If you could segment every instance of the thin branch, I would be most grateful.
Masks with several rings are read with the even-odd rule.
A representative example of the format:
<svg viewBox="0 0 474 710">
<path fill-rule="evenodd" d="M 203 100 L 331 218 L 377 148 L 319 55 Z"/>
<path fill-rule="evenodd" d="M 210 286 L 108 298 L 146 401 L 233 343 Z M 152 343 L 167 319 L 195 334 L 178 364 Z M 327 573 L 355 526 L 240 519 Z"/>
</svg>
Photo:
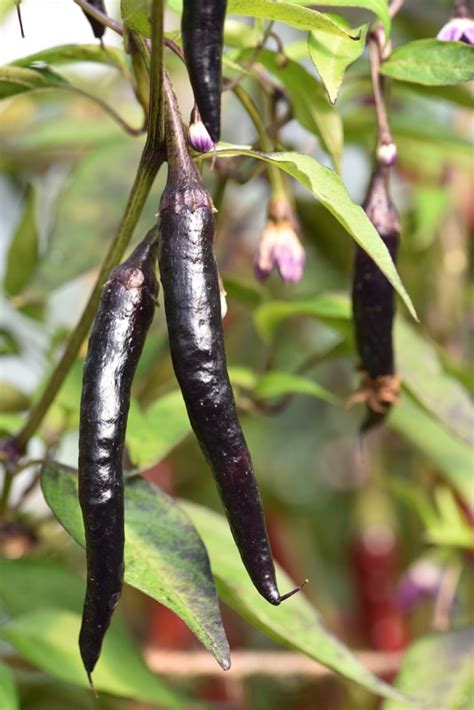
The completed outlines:
<svg viewBox="0 0 474 710">
<path fill-rule="evenodd" d="M 105 26 L 111 29 L 122 36 L 124 32 L 123 26 L 119 23 L 114 20 L 105 13 L 101 12 L 99 9 L 87 2 L 87 0 L 74 0 L 75 3 L 89 15 L 100 22 Z"/>
<path fill-rule="evenodd" d="M 390 130 L 386 108 L 381 85 L 380 68 L 380 49 L 379 44 L 375 38 L 371 37 L 368 44 L 369 48 L 371 73 L 374 99 L 376 111 L 378 132 L 377 143 L 377 148 L 387 145 L 393 144 L 393 139 Z"/>
<path fill-rule="evenodd" d="M 334 671 L 301 654 L 294 652 L 248 651 L 234 651 L 232 655 L 232 668 L 224 674 L 226 680 L 238 680 L 255 676 L 268 676 L 274 678 L 304 677 L 317 678 L 334 675 Z M 184 678 L 202 676 L 217 678 L 223 678 L 223 673 L 213 658 L 206 651 L 191 651 L 185 652 L 164 650 L 146 649 L 145 654 L 149 667 L 158 674 Z M 373 673 L 380 676 L 391 675 L 399 670 L 403 656 L 403 652 L 386 652 L 362 651 L 355 654 L 360 662 Z"/>
<path fill-rule="evenodd" d="M 389 13 L 392 20 L 401 9 L 403 5 L 405 0 L 392 0 L 389 7 Z"/>
</svg>

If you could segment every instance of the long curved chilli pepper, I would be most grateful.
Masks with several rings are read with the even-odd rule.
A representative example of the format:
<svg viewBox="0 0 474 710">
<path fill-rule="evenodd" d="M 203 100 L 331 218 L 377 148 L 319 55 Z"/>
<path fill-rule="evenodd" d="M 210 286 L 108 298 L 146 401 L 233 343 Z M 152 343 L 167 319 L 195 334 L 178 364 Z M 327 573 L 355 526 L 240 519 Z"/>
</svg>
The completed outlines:
<svg viewBox="0 0 474 710">
<path fill-rule="evenodd" d="M 181 26 L 182 32 L 184 55 L 194 95 L 202 120 L 214 142 L 218 142 L 220 135 L 220 121 L 221 107 L 223 35 L 227 1 L 223 0 L 184 0 Z"/>
<path fill-rule="evenodd" d="M 103 24 L 83 10 L 84 14 L 91 26 L 94 35 L 97 39 L 101 39 L 103 37 L 106 28 Z M 104 0 L 88 0 L 89 4 L 98 10 L 99 10 L 106 15 L 106 10 Z"/>
<path fill-rule="evenodd" d="M 249 452 L 239 423 L 226 365 L 218 275 L 214 254 L 215 226 L 211 199 L 189 155 L 180 115 L 169 79 L 165 76 L 167 150 L 169 167 L 167 184 L 160 203 L 160 234 L 158 255 L 172 360 L 194 432 L 213 473 L 233 536 L 249 575 L 260 594 L 271 603 L 277 605 L 288 595 L 280 596 L 259 493 Z"/>
<path fill-rule="evenodd" d="M 79 446 L 79 498 L 85 526 L 87 567 L 87 585 L 79 641 L 81 656 L 89 678 L 99 657 L 103 640 L 122 589 L 124 565 L 124 514 L 122 460 L 132 381 L 148 329 L 152 321 L 158 290 L 154 269 L 157 249 L 157 228 L 154 227 L 126 261 L 112 270 L 105 285 L 91 334 L 84 370 L 80 415 Z"/>
<path fill-rule="evenodd" d="M 392 404 L 397 401 L 398 395 L 399 379 L 395 372 L 392 336 L 393 322 L 395 311 L 395 296 L 393 287 L 371 258 L 360 247 L 356 247 L 352 294 L 352 302 L 356 342 L 361 361 L 364 377 L 359 399 L 365 399 L 368 407 L 367 417 L 361 428 L 363 432 L 381 422 Z M 363 207 L 385 244 L 394 262 L 396 261 L 400 231 L 400 225 L 398 213 L 390 198 L 388 190 L 388 168 L 379 166 L 374 172 Z"/>
</svg>

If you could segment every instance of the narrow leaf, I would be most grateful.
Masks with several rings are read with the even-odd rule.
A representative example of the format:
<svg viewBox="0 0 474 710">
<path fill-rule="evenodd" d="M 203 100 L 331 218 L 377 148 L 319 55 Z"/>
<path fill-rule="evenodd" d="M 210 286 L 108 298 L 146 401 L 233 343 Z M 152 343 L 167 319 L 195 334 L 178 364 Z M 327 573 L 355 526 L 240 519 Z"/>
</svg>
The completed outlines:
<svg viewBox="0 0 474 710">
<path fill-rule="evenodd" d="M 340 641 L 324 628 L 318 613 L 309 603 L 302 592 L 278 607 L 273 607 L 260 596 L 253 586 L 245 572 L 227 524 L 222 516 L 196 504 L 181 500 L 180 504 L 191 518 L 207 548 L 211 559 L 212 570 L 217 582 L 219 593 L 223 600 L 249 621 L 278 642 L 295 649 L 331 668 L 342 675 L 362 685 L 377 694 L 387 697 L 395 697 L 396 693 L 391 687 L 371 674 Z M 281 569 L 277 568 L 280 589 L 284 592 L 296 586 Z"/>
<path fill-rule="evenodd" d="M 402 668 L 396 682 L 397 687 L 404 693 L 413 693 L 420 697 L 422 710 L 467 710 L 471 707 L 474 696 L 474 686 L 472 650 L 474 646 L 474 627 L 454 631 L 434 634 L 417 640 L 408 650 L 404 658 Z M 383 710 L 405 710 L 406 706 L 402 701 L 390 700 L 384 703 Z M 433 671 L 439 669 L 439 674 Z"/>
<path fill-rule="evenodd" d="M 6 293 L 11 296 L 21 293 L 25 287 L 29 283 L 38 263 L 39 250 L 35 208 L 35 192 L 31 184 L 27 190 L 24 202 L 24 210 L 9 247 L 5 280 L 4 285 Z"/>
<path fill-rule="evenodd" d="M 245 155 L 274 163 L 305 186 L 336 218 L 353 238 L 369 255 L 388 279 L 402 299 L 413 317 L 417 319 L 416 312 L 409 296 L 402 283 L 385 244 L 364 211 L 360 206 L 353 203 L 344 184 L 337 174 L 319 163 L 312 157 L 296 153 L 285 152 L 268 154 L 254 151 L 243 148 L 225 148 L 216 152 L 221 156 L 231 155 Z"/>
<path fill-rule="evenodd" d="M 91 62 L 111 65 L 116 67 L 126 75 L 129 75 L 129 72 L 125 55 L 121 50 L 115 47 L 97 44 L 68 44 L 48 48 L 27 56 L 21 58 L 11 63 L 12 66 L 29 67 L 34 69 L 33 64 L 41 62 L 52 65 L 61 65 L 79 62 Z"/>
<path fill-rule="evenodd" d="M 327 7 L 356 7 L 369 10 L 378 16 L 383 23 L 386 36 L 390 36 L 391 26 L 391 20 L 389 12 L 387 0 L 326 0 L 321 4 Z M 311 5 L 313 4 L 312 0 L 295 0 L 298 4 L 305 5 Z"/>
<path fill-rule="evenodd" d="M 19 710 L 20 708 L 19 699 L 16 686 L 12 672 L 7 665 L 0 661 L 0 707 L 3 710 Z"/>
<path fill-rule="evenodd" d="M 474 52 L 470 46 L 461 42 L 446 42 L 434 39 L 424 39 L 407 43 L 396 49 L 387 61 L 382 64 L 381 69 L 382 74 L 407 82 L 433 86 L 446 86 L 469 81 L 474 78 Z"/>
<path fill-rule="evenodd" d="M 297 394 L 309 395 L 324 400 L 333 404 L 338 404 L 339 400 L 336 396 L 313 380 L 294 373 L 278 371 L 274 370 L 263 375 L 257 382 L 253 394 L 262 399 L 268 399 Z"/>
<path fill-rule="evenodd" d="M 230 668 L 229 647 L 222 624 L 215 588 L 205 548 L 188 518 L 163 492 L 142 478 L 135 477 L 127 481 L 125 488 L 125 581 L 149 595 L 175 612 L 214 656 L 223 668 Z M 84 535 L 82 517 L 78 502 L 77 473 L 71 469 L 56 463 L 48 463 L 42 468 L 41 482 L 46 501 L 62 525 L 77 542 L 84 547 Z"/>
<path fill-rule="evenodd" d="M 32 611 L 18 617 L 0 629 L 1 636 L 13 645 L 31 663 L 55 677 L 82 687 L 88 687 L 89 683 L 82 663 L 77 642 L 81 619 L 80 614 L 57 608 L 45 608 Z M 109 630 L 104 642 L 100 660 L 94 672 L 94 685 L 96 690 L 155 704 L 171 710 L 183 710 L 187 701 L 155 675 L 147 668 L 127 634 L 120 632 L 112 626 Z"/>
</svg>

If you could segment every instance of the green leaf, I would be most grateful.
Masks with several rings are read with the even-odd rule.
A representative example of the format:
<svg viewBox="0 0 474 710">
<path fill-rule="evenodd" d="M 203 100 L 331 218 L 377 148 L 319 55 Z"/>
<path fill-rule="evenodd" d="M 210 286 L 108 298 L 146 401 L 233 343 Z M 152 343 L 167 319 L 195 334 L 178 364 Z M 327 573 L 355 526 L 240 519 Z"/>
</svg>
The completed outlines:
<svg viewBox="0 0 474 710">
<path fill-rule="evenodd" d="M 295 117 L 307 130 L 320 137 L 324 146 L 332 157 L 335 166 L 339 170 L 343 147 L 343 131 L 342 120 L 337 112 L 330 104 L 321 83 L 301 65 L 289 59 L 284 67 L 280 67 L 278 63 L 278 56 L 275 52 L 264 50 L 258 54 L 258 61 L 283 84 L 292 105 Z M 248 51 L 239 56 L 240 61 L 248 60 L 253 53 Z"/>
<path fill-rule="evenodd" d="M 260 377 L 256 384 L 253 394 L 262 399 L 268 399 L 286 396 L 296 394 L 300 394 L 312 396 L 334 404 L 340 403 L 337 397 L 313 380 L 300 375 L 288 372 L 277 371 L 273 370 Z"/>
<path fill-rule="evenodd" d="M 11 63 L 11 66 L 29 67 L 35 69 L 31 65 L 37 62 L 42 62 L 52 65 L 61 65 L 79 62 L 91 62 L 111 65 L 116 67 L 128 77 L 129 73 L 126 57 L 123 51 L 115 47 L 97 44 L 68 44 L 48 48 L 27 56 L 21 58 Z"/>
<path fill-rule="evenodd" d="M 456 84 L 474 79 L 474 52 L 470 46 L 461 42 L 446 42 L 434 39 L 424 39 L 407 43 L 396 49 L 387 61 L 382 64 L 381 73 L 399 80 L 407 82 L 433 86 L 443 86 Z"/>
<path fill-rule="evenodd" d="M 24 210 L 9 247 L 7 259 L 7 266 L 4 287 L 7 294 L 13 296 L 21 293 L 32 277 L 38 263 L 39 253 L 38 234 L 36 222 L 35 197 L 34 188 L 30 185 L 27 190 L 24 201 Z"/>
<path fill-rule="evenodd" d="M 233 275 L 224 275 L 223 278 L 224 287 L 227 297 L 238 301 L 252 308 L 256 307 L 265 299 L 266 293 L 266 289 L 260 284 L 255 281 L 246 281 Z"/>
<path fill-rule="evenodd" d="M 173 501 L 155 486 L 140 477 L 134 477 L 125 484 L 125 581 L 162 603 L 178 615 L 216 659 L 224 669 L 230 667 L 229 647 L 222 624 L 215 588 L 206 551 L 188 517 L 175 505 Z M 62 525 L 77 542 L 84 547 L 84 535 L 82 518 L 78 500 L 76 472 L 57 463 L 49 463 L 42 466 L 41 485 L 47 502 Z"/>
<path fill-rule="evenodd" d="M 387 0 L 326 0 L 321 4 L 327 7 L 355 7 L 367 9 L 369 10 L 378 16 L 384 25 L 385 33 L 387 37 L 390 35 L 391 27 L 391 20 L 388 8 L 388 4 Z M 295 0 L 298 4 L 307 5 L 311 5 L 313 4 L 312 0 Z"/>
<path fill-rule="evenodd" d="M 20 710 L 19 699 L 16 686 L 12 672 L 7 665 L 0 661 L 0 707 L 3 710 Z"/>
<path fill-rule="evenodd" d="M 0 67 L 0 99 L 7 98 L 16 94 L 23 93 L 37 89 L 43 89 L 58 86 L 63 86 L 67 84 L 66 79 L 46 68 L 40 68 L 33 69 L 14 66 L 6 66 Z"/>
<path fill-rule="evenodd" d="M 0 411 L 9 413 L 20 412 L 28 409 L 30 402 L 30 398 L 8 382 L 0 380 Z"/>
<path fill-rule="evenodd" d="M 228 0 L 227 13 L 231 14 L 244 15 L 278 22 L 282 22 L 298 29 L 306 31 L 321 30 L 340 36 L 349 36 L 347 32 L 340 27 L 324 14 L 315 10 L 309 9 L 293 3 L 271 0 Z"/>
<path fill-rule="evenodd" d="M 287 152 L 267 154 L 243 148 L 225 148 L 216 151 L 219 156 L 231 155 L 245 155 L 263 160 L 275 164 L 296 179 L 310 191 L 336 218 L 353 238 L 369 255 L 388 279 L 402 299 L 413 317 L 417 319 L 416 312 L 409 296 L 402 283 L 387 249 L 375 228 L 361 207 L 353 203 L 344 184 L 337 174 L 319 163 L 312 157 L 296 153 Z"/>
<path fill-rule="evenodd" d="M 21 558 L 22 559 L 0 559 L 0 607 L 10 616 L 16 616 L 46 607 L 55 607 L 75 612 L 79 612 L 82 608 L 84 597 L 84 581 L 77 575 L 69 571 L 60 565 L 49 560 Z"/>
<path fill-rule="evenodd" d="M 470 500 L 472 495 L 472 448 L 452 435 L 443 427 L 412 398 L 409 393 L 405 390 L 400 404 L 391 409 L 388 419 L 388 426 L 416 447 L 456 489 L 464 499 Z"/>
<path fill-rule="evenodd" d="M 474 677 L 472 671 L 472 651 L 474 644 L 474 628 L 466 628 L 461 630 L 433 634 L 415 641 L 405 654 L 401 670 L 396 682 L 397 687 L 404 693 L 415 693 L 421 697 L 423 710 L 467 710 L 471 707 L 474 694 Z M 384 703 L 383 710 L 406 710 L 405 704 L 401 701 L 390 700 Z M 434 672 L 437 668 L 441 672 Z"/>
<path fill-rule="evenodd" d="M 14 646 L 29 662 L 56 677 L 79 686 L 88 687 L 88 681 L 81 659 L 77 642 L 81 620 L 81 615 L 64 609 L 44 608 L 32 611 L 19 616 L 0 629 L 0 635 Z M 187 701 L 149 670 L 135 648 L 128 635 L 111 626 L 105 638 L 100 660 L 94 672 L 94 686 L 96 690 L 155 704 L 168 709 L 184 710 Z"/>
<path fill-rule="evenodd" d="M 261 305 L 254 313 L 255 324 L 262 339 L 267 341 L 272 338 L 277 328 L 284 319 L 296 316 L 310 316 L 323 319 L 339 319 L 347 321 L 351 318 L 351 310 L 349 300 L 345 294 L 331 293 L 323 293 L 312 297 L 290 301 L 272 301 Z"/>
<path fill-rule="evenodd" d="M 262 598 L 254 588 L 244 569 L 227 524 L 223 517 L 203 507 L 188 501 L 179 502 L 191 518 L 206 546 L 211 559 L 212 570 L 217 582 L 219 593 L 223 600 L 249 621 L 278 642 L 295 649 L 331 668 L 342 675 L 385 697 L 393 697 L 393 689 L 372 675 L 341 642 L 336 639 L 322 624 L 318 613 L 301 593 L 276 608 L 272 606 Z M 277 568 L 280 587 L 283 593 L 295 585 L 281 569 Z"/>
<path fill-rule="evenodd" d="M 5 355 L 17 355 L 21 352 L 21 348 L 14 335 L 8 328 L 4 327 L 0 327 L 0 356 Z"/>
<path fill-rule="evenodd" d="M 129 30 L 133 30 L 147 37 L 150 37 L 150 21 L 149 19 L 150 13 L 147 0 L 121 0 L 120 5 L 121 16 L 124 24 Z"/>
<path fill-rule="evenodd" d="M 161 460 L 191 432 L 191 426 L 180 390 L 175 390 L 158 399 L 143 414 L 139 409 L 136 403 L 132 401 L 127 428 L 127 442 L 131 459 L 137 468 L 145 468 Z"/>
<path fill-rule="evenodd" d="M 366 24 L 357 29 L 360 36 L 357 41 L 347 37 L 340 37 L 321 31 L 313 31 L 308 36 L 308 47 L 310 56 L 324 84 L 331 102 L 335 104 L 347 68 L 364 52 L 367 29 Z"/>
<path fill-rule="evenodd" d="M 415 398 L 449 431 L 467 443 L 472 445 L 474 441 L 473 430 L 473 418 L 474 414 L 473 405 L 470 397 L 459 381 L 447 374 L 444 369 L 434 346 L 400 318 L 395 323 L 394 335 L 397 357 L 404 384 Z"/>
</svg>

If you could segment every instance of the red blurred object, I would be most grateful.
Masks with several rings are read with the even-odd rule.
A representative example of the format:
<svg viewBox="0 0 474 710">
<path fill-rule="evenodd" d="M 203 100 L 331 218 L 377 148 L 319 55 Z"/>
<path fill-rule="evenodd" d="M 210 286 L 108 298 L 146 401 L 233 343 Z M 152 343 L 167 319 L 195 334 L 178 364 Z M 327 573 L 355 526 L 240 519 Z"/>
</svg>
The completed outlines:
<svg viewBox="0 0 474 710">
<path fill-rule="evenodd" d="M 396 601 L 396 588 L 395 583 L 399 570 L 399 554 L 398 545 L 392 531 L 388 527 L 374 526 L 363 531 L 354 541 L 351 547 L 350 556 L 355 588 L 359 610 L 358 625 L 366 643 L 378 651 L 395 651 L 404 649 L 409 641 L 407 625 L 403 615 Z"/>
</svg>

